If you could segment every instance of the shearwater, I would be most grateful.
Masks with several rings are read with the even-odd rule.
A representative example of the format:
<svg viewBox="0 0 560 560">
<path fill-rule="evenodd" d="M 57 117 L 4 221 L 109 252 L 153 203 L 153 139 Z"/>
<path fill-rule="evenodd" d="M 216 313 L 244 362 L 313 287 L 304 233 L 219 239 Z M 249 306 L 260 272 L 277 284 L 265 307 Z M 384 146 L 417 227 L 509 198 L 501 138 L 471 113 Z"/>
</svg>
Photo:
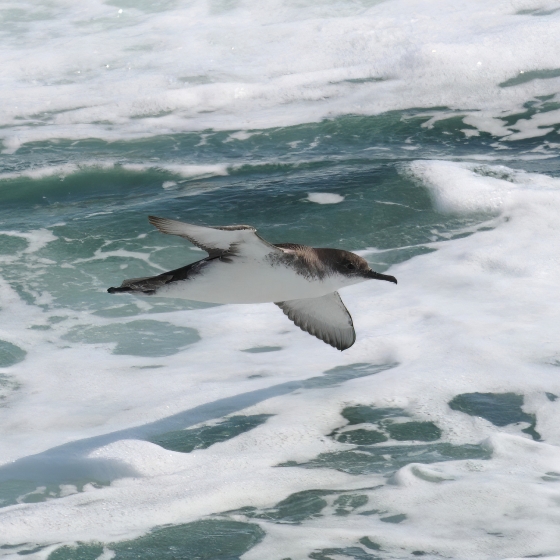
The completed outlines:
<svg viewBox="0 0 560 560">
<path fill-rule="evenodd" d="M 174 220 L 150 216 L 149 221 L 163 233 L 181 236 L 208 253 L 208 257 L 180 268 L 151 277 L 125 279 L 119 287 L 109 287 L 108 293 L 130 292 L 134 294 L 186 299 L 214 303 L 257 303 L 274 302 L 300 328 L 341 351 L 351 347 L 356 339 L 352 318 L 336 290 L 370 279 L 385 280 L 397 284 L 396 278 L 373 271 L 365 260 L 352 252 L 329 248 L 317 248 L 291 243 L 271 244 L 258 235 L 256 229 L 248 225 L 237 225 L 214 227 L 203 227 Z"/>
</svg>

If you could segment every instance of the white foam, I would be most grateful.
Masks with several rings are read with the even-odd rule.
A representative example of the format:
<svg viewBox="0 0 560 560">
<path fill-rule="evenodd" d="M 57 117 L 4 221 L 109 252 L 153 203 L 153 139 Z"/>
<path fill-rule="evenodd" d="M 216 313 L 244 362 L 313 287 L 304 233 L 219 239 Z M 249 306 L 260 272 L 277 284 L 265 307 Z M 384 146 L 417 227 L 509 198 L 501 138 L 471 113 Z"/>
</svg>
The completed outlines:
<svg viewBox="0 0 560 560">
<path fill-rule="evenodd" d="M 21 232 L 10 230 L 0 230 L 0 235 L 20 238 L 25 239 L 28 244 L 27 247 L 20 252 L 28 254 L 35 253 L 41 249 L 49 243 L 58 239 L 50 230 L 43 228 L 37 230 L 33 230 L 26 232 Z"/>
<path fill-rule="evenodd" d="M 339 2 L 335 4 L 297 3 L 288 5 L 277 0 L 254 4 L 242 2 L 214 11 L 201 0 L 185 4 L 168 4 L 155 12 L 139 6 L 119 13 L 100 0 L 87 0 L 78 6 L 59 0 L 32 5 L 29 17 L 4 31 L 0 60 L 6 78 L 0 111 L 1 136 L 5 152 L 12 153 L 25 143 L 39 140 L 97 138 L 110 140 L 169 134 L 186 130 L 222 129 L 237 130 L 229 139 L 243 142 L 250 137 L 246 130 L 294 124 L 345 114 L 372 114 L 415 107 L 447 107 L 460 112 L 472 126 L 514 139 L 544 134 L 536 119 L 522 119 L 520 132 L 503 118 L 524 111 L 523 104 L 540 96 L 558 96 L 560 78 L 536 74 L 533 80 L 528 72 L 557 69 L 560 40 L 557 30 L 560 16 L 555 7 L 547 12 L 540 0 L 493 3 L 475 0 L 458 8 L 443 0 L 395 0 L 369 3 Z M 507 87 L 498 85 L 525 74 L 529 79 Z M 547 117 L 558 124 L 558 115 Z"/>
<path fill-rule="evenodd" d="M 560 186 L 560 180 L 537 174 L 511 169 L 503 166 L 480 165 L 469 163 L 462 164 L 440 161 L 418 161 L 409 165 L 404 169 L 420 180 L 428 188 L 437 209 L 442 212 L 449 213 L 498 212 L 511 205 L 532 199 L 535 194 L 552 190 L 557 190 Z"/>
<path fill-rule="evenodd" d="M 151 267 L 152 267 L 156 270 L 165 271 L 166 269 L 154 263 L 150 259 L 150 255 L 151 254 L 137 251 L 129 251 L 124 249 L 108 250 L 97 249 L 92 257 L 74 259 L 73 263 L 74 265 L 94 261 L 110 259 L 116 257 L 137 259 L 143 261 Z"/>
<path fill-rule="evenodd" d="M 222 164 L 206 165 L 194 165 L 172 164 L 163 164 L 159 165 L 147 164 L 121 164 L 124 169 L 141 172 L 150 169 L 159 169 L 168 171 L 184 178 L 200 177 L 198 178 L 220 175 L 224 176 L 228 174 L 227 166 Z"/>
<path fill-rule="evenodd" d="M 233 140 L 242 140 L 240 141 L 246 140 L 255 135 L 260 133 L 250 133 L 246 131 L 239 131 L 229 135 L 226 141 L 227 142 L 229 142 Z"/>
<path fill-rule="evenodd" d="M 332 193 L 325 193 L 316 192 L 312 193 L 309 193 L 307 199 L 312 202 L 319 204 L 336 204 L 341 202 L 344 200 L 344 196 L 338 194 Z"/>
<path fill-rule="evenodd" d="M 183 178 L 203 178 L 213 176 L 223 176 L 228 175 L 228 166 L 224 164 L 200 165 L 166 164 L 167 163 L 155 164 L 122 163 L 113 161 L 85 161 L 80 163 L 38 167 L 20 170 L 16 172 L 0 173 L 0 181 L 17 179 L 23 177 L 37 180 L 51 176 L 65 177 L 79 172 L 99 169 L 104 170 L 119 168 L 135 172 L 143 172 L 149 170 L 165 171 Z M 171 181 L 167 181 L 162 188 L 168 188 L 178 183 Z"/>
<path fill-rule="evenodd" d="M 0 173 L 0 180 L 10 180 L 22 177 L 33 179 L 41 179 L 50 176 L 57 176 L 64 177 L 80 170 L 80 166 L 73 164 L 64 164 L 62 165 L 47 166 L 27 169 L 14 172 L 10 172 Z M 93 163 L 89 165 L 86 164 L 84 167 L 98 167 L 98 163 Z"/>
</svg>

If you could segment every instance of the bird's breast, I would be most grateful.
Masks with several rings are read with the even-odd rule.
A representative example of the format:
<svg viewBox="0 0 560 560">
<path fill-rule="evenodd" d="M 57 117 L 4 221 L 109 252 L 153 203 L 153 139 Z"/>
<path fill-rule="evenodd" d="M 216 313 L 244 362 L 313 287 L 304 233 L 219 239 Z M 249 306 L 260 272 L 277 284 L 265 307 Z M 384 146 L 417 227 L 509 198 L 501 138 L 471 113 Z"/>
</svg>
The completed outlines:
<svg viewBox="0 0 560 560">
<path fill-rule="evenodd" d="M 235 258 L 228 263 L 215 259 L 202 268 L 198 274 L 192 278 L 171 283 L 157 290 L 157 296 L 174 297 L 216 303 L 260 303 L 319 297 L 335 291 L 343 285 L 336 275 L 329 274 L 315 275 L 311 273 L 306 274 L 297 268 L 281 262 L 272 263 L 268 261 L 247 260 Z"/>
</svg>

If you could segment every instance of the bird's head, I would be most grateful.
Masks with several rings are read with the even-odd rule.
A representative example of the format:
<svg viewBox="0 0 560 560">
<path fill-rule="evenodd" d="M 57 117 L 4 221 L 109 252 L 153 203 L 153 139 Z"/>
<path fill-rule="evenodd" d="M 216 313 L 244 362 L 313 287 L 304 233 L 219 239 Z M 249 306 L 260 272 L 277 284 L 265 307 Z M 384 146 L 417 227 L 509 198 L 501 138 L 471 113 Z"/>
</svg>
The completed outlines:
<svg viewBox="0 0 560 560">
<path fill-rule="evenodd" d="M 318 249 L 328 261 L 335 272 L 351 280 L 351 283 L 355 283 L 370 279 L 383 280 L 397 284 L 397 280 L 394 276 L 386 275 L 373 271 L 365 259 L 351 252 L 342 250 L 332 249 Z"/>
</svg>

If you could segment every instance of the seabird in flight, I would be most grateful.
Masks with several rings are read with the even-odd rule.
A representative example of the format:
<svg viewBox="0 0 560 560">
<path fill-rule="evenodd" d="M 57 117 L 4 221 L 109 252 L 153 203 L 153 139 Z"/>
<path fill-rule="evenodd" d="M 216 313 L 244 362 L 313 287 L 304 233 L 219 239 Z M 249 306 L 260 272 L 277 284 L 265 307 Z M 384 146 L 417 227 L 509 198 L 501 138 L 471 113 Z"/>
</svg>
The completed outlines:
<svg viewBox="0 0 560 560">
<path fill-rule="evenodd" d="M 339 249 L 317 248 L 292 243 L 272 244 L 261 238 L 254 227 L 246 225 L 206 227 L 150 216 L 148 221 L 163 233 L 181 236 L 208 253 L 208 257 L 180 268 L 156 276 L 124 280 L 121 286 L 107 289 L 110 294 L 126 292 L 141 295 L 153 295 L 215 303 L 258 303 L 273 302 L 300 328 L 341 351 L 353 346 L 356 338 L 352 319 L 336 290 L 370 279 L 382 280 L 397 283 L 396 277 L 374 272 L 365 260 L 356 254 Z"/>
</svg>

